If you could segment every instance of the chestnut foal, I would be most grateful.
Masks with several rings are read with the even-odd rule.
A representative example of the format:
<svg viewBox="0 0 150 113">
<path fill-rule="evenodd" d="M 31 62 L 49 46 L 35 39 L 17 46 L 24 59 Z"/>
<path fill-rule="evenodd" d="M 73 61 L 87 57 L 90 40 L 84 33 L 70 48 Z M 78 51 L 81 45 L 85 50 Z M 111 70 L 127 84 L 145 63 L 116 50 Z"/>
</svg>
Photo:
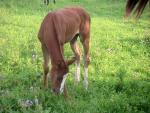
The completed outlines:
<svg viewBox="0 0 150 113">
<path fill-rule="evenodd" d="M 88 75 L 89 55 L 89 50 L 90 30 L 90 17 L 88 13 L 86 11 L 79 7 L 69 7 L 71 8 L 66 8 L 51 12 L 47 14 L 42 23 L 38 34 L 38 37 L 41 43 L 44 58 L 44 62 L 43 66 L 44 70 L 44 84 L 45 88 L 48 88 L 48 78 L 49 68 L 48 63 L 49 65 L 49 61 L 51 58 L 51 65 L 52 65 L 50 73 L 52 84 L 52 90 L 56 93 L 60 93 L 64 91 L 64 95 L 66 93 L 66 89 L 64 85 L 66 80 L 68 71 L 69 71 L 68 67 L 71 63 L 72 64 L 75 60 L 76 64 L 75 81 L 78 82 L 80 81 L 80 52 L 77 43 L 77 39 L 79 35 L 80 39 L 80 40 L 83 46 L 84 52 L 84 72 L 85 70 L 84 77 L 84 83 L 86 90 L 88 87 Z M 64 44 L 68 42 L 70 42 L 71 49 L 73 50 L 75 57 L 70 60 L 66 61 L 64 60 L 63 49 Z"/>
</svg>

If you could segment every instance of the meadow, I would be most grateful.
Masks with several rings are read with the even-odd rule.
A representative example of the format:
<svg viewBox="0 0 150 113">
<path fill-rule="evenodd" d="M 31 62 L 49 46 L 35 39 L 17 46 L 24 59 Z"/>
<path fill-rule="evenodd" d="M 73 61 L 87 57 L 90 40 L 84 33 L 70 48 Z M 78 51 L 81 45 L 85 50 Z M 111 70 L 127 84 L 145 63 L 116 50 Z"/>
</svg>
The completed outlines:
<svg viewBox="0 0 150 113">
<path fill-rule="evenodd" d="M 56 4 L 50 3 L 48 6 L 43 4 L 42 0 L 0 0 L 0 113 L 150 113 L 150 14 L 149 12 L 150 8 L 148 5 L 139 20 L 136 20 L 132 17 L 128 19 L 124 19 L 125 0 L 56 0 Z M 66 6 L 80 6 L 85 8 L 91 16 L 91 29 L 90 52 L 90 56 L 91 62 L 89 66 L 89 86 L 88 90 L 84 90 L 83 83 L 83 63 L 81 66 L 81 81 L 78 85 L 74 85 L 74 77 L 75 65 L 70 66 L 69 76 L 66 82 L 69 94 L 69 98 L 65 99 L 63 95 L 56 96 L 48 90 L 43 90 L 43 78 L 42 80 L 43 71 L 42 66 L 43 58 L 40 45 L 37 36 L 40 25 L 44 17 L 49 12 Z M 65 46 L 65 57 L 66 59 L 73 55 L 68 43 Z M 82 48 L 80 41 L 78 41 L 81 48 Z"/>
</svg>

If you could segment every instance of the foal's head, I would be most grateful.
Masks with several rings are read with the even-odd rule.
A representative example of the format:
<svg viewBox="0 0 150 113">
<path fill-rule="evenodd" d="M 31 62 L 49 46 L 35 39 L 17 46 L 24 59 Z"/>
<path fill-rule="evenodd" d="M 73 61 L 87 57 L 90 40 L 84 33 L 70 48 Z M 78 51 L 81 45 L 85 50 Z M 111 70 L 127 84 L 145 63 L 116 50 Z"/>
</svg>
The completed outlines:
<svg viewBox="0 0 150 113">
<path fill-rule="evenodd" d="M 58 65 L 52 67 L 51 72 L 52 87 L 52 91 L 58 94 L 63 92 L 64 91 L 64 87 L 65 81 L 66 80 L 68 71 L 69 71 L 68 66 L 74 62 L 75 60 L 75 58 L 72 59 L 65 62 L 59 62 Z"/>
</svg>

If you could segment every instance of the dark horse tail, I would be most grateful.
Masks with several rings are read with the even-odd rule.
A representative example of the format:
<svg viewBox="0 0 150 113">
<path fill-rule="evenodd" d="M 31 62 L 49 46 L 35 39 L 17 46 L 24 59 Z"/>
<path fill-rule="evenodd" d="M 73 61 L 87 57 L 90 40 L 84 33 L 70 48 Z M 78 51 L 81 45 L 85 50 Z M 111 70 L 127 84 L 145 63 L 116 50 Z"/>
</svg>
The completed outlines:
<svg viewBox="0 0 150 113">
<path fill-rule="evenodd" d="M 134 8 L 136 7 L 135 11 L 133 12 L 136 13 L 136 18 L 139 18 L 141 15 L 145 7 L 149 0 L 128 0 L 126 6 L 126 12 L 125 17 L 129 17 Z M 137 3 L 137 7 L 136 5 Z"/>
</svg>

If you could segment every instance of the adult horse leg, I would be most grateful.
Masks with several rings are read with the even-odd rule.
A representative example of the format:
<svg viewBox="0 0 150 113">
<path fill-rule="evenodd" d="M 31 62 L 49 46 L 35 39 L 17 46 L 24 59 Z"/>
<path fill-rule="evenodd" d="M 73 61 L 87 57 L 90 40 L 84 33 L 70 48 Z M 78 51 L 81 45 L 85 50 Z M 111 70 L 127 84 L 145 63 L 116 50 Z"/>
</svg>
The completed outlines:
<svg viewBox="0 0 150 113">
<path fill-rule="evenodd" d="M 56 2 L 57 1 L 53 0 L 54 5 Z"/>
<path fill-rule="evenodd" d="M 76 35 L 70 43 L 72 50 L 73 51 L 75 56 L 76 61 L 75 65 L 76 63 L 75 77 L 75 83 L 78 83 L 80 80 L 80 50 L 77 44 L 77 39 L 78 35 Z"/>
<path fill-rule="evenodd" d="M 140 0 L 138 5 L 135 11 L 137 13 L 136 18 L 139 18 L 141 15 L 145 7 L 148 2 L 148 0 Z"/>
<path fill-rule="evenodd" d="M 44 60 L 43 66 L 44 74 L 43 78 L 44 80 L 44 86 L 47 90 L 48 86 L 48 79 L 49 65 L 48 67 L 49 63 L 49 58 L 50 60 L 49 55 L 46 47 L 43 43 L 42 45 L 42 49 Z"/>
</svg>

